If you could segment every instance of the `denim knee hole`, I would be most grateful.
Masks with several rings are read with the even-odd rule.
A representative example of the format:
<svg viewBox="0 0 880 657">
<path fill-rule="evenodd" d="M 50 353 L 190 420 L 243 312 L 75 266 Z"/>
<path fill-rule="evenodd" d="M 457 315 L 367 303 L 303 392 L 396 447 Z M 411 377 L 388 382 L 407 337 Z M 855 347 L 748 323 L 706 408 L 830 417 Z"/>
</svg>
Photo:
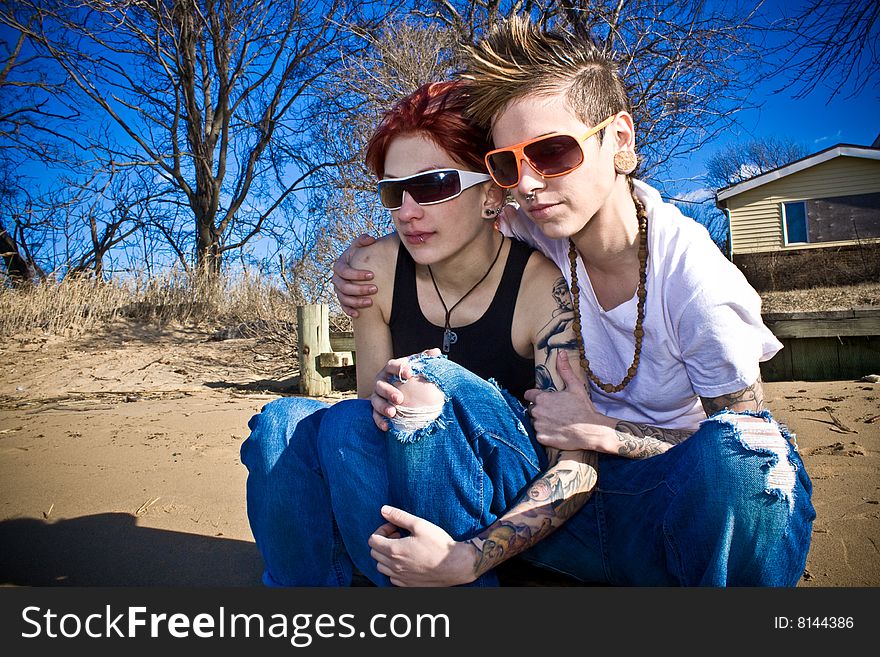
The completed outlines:
<svg viewBox="0 0 880 657">
<path fill-rule="evenodd" d="M 729 425 L 735 430 L 734 434 L 739 444 L 748 451 L 768 456 L 768 460 L 764 469 L 766 473 L 766 493 L 788 503 L 790 512 L 794 510 L 794 490 L 797 480 L 797 465 L 793 463 L 789 457 L 789 442 L 781 428 L 770 418 L 769 413 L 757 414 L 720 413 L 711 418 Z"/>
<path fill-rule="evenodd" d="M 441 416 L 445 401 L 445 395 L 434 382 L 430 382 L 419 375 L 404 382 L 395 383 L 395 387 L 404 393 L 404 401 L 396 407 L 396 412 L 391 422 L 395 437 L 402 442 L 414 442 L 430 434 L 442 424 Z"/>
</svg>

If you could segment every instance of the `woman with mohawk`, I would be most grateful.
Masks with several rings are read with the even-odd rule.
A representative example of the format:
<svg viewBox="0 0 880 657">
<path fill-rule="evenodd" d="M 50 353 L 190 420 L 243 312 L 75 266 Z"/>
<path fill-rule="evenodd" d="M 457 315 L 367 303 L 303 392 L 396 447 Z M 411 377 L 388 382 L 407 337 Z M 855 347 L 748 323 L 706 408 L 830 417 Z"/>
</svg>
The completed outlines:
<svg viewBox="0 0 880 657">
<path fill-rule="evenodd" d="M 597 451 L 599 482 L 589 500 L 577 510 L 563 504 L 548 531 L 535 530 L 529 518 L 509 512 L 468 541 L 450 541 L 438 527 L 393 508 L 382 512 L 388 521 L 370 539 L 379 569 L 399 585 L 443 585 L 470 580 L 514 555 L 582 580 L 620 585 L 795 586 L 803 574 L 815 512 L 811 503 L 811 483 L 791 438 L 765 408 L 759 365 L 782 347 L 760 319 L 760 299 L 736 267 L 722 256 L 704 228 L 661 199 L 658 191 L 632 176 L 636 168 L 635 131 L 625 86 L 611 58 L 594 44 L 560 30 L 543 31 L 523 17 L 511 17 L 466 50 L 462 78 L 468 82 L 471 116 L 491 129 L 494 147 L 484 158 L 494 182 L 514 195 L 518 208 L 505 213 L 502 229 L 540 249 L 564 271 L 575 308 L 579 364 L 560 356 L 557 367 L 566 389 L 528 391 L 529 411 L 539 442 L 560 449 Z M 373 238 L 363 236 L 336 262 L 334 284 L 344 309 L 353 315 L 369 304 L 370 273 L 350 267 L 351 255 Z M 378 387 L 372 403 L 378 414 L 392 415 L 399 398 L 393 389 Z M 589 383 L 578 385 L 581 369 Z"/>
</svg>

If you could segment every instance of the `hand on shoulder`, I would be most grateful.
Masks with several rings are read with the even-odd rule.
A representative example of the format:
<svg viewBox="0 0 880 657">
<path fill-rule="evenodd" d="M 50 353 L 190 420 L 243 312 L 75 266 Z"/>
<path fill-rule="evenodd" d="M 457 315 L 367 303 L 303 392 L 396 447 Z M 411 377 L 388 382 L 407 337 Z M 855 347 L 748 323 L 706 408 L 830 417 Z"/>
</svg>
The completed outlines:
<svg viewBox="0 0 880 657">
<path fill-rule="evenodd" d="M 396 257 L 397 251 L 400 241 L 395 232 L 384 236 L 367 245 L 361 246 L 351 253 L 348 263 L 351 268 L 372 271 L 374 280 L 380 274 L 380 270 L 388 265 L 387 257 Z"/>
<path fill-rule="evenodd" d="M 365 267 L 362 262 L 364 255 L 362 250 L 397 235 L 388 235 L 378 240 L 368 234 L 362 234 L 354 240 L 336 260 L 333 266 L 333 273 L 331 281 L 336 295 L 342 309 L 346 314 L 354 318 L 359 317 L 359 309 L 369 308 L 372 304 L 371 295 L 377 294 L 377 286 L 370 283 L 374 278 L 375 272 Z"/>
</svg>

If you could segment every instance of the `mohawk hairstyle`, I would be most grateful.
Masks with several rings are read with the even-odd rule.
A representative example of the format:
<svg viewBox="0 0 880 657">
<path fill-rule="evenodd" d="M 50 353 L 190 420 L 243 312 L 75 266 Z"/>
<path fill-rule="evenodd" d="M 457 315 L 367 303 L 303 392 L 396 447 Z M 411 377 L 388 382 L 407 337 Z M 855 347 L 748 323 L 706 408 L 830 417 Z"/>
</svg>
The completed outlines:
<svg viewBox="0 0 880 657">
<path fill-rule="evenodd" d="M 563 92 L 572 112 L 587 125 L 595 125 L 608 117 L 621 111 L 631 111 L 627 91 L 612 57 L 590 39 L 579 39 L 569 32 L 560 29 L 544 30 L 533 24 L 528 17 L 514 15 L 495 25 L 475 44 L 465 46 L 459 77 L 465 81 L 470 99 L 468 114 L 481 125 L 491 126 L 499 114 L 510 101 L 525 97 Z"/>
</svg>

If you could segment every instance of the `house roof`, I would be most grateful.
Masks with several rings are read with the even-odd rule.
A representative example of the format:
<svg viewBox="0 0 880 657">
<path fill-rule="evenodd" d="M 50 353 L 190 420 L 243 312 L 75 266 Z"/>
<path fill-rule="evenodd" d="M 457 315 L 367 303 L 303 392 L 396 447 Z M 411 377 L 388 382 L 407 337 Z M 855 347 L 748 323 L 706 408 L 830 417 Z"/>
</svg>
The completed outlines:
<svg viewBox="0 0 880 657">
<path fill-rule="evenodd" d="M 725 200 L 744 192 L 812 167 L 835 158 L 843 156 L 880 160 L 880 148 L 845 144 L 840 144 L 803 158 L 722 189 L 717 192 L 716 198 L 717 202 Z"/>
</svg>

